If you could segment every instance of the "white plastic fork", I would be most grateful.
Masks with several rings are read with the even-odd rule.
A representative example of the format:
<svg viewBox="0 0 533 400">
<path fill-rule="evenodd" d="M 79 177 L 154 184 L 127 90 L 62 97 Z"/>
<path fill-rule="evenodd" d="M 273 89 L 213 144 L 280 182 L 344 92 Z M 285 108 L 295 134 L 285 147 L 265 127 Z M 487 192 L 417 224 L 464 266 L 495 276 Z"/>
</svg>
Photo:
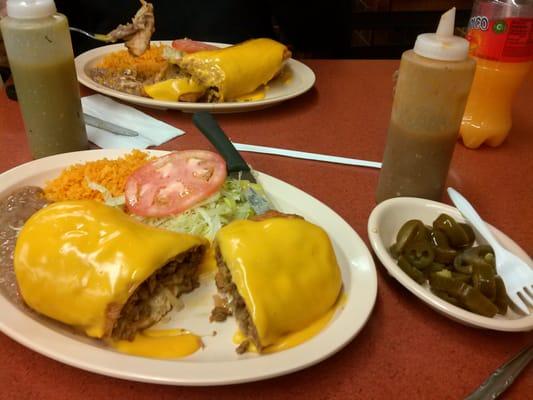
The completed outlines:
<svg viewBox="0 0 533 400">
<path fill-rule="evenodd" d="M 471 204 L 459 193 L 454 188 L 448 188 L 447 191 L 452 201 L 468 222 L 473 225 L 479 233 L 488 243 L 493 248 L 494 252 L 497 272 L 504 282 L 509 299 L 526 315 L 530 314 L 527 304 L 524 299 L 533 305 L 533 270 L 526 262 L 503 247 L 497 240 Z"/>
</svg>

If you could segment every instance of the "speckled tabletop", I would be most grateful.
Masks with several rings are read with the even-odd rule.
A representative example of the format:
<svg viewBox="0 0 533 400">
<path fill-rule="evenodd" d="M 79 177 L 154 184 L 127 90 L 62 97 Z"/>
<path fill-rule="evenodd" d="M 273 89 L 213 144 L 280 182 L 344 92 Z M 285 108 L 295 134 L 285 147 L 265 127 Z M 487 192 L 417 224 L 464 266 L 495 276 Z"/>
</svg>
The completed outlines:
<svg viewBox="0 0 533 400">
<path fill-rule="evenodd" d="M 62 364 L 29 349 L 0 333 L 0 399 L 129 399 L 299 399 L 462 399 L 483 382 L 490 373 L 526 345 L 533 342 L 533 332 L 507 333 L 466 327 L 435 312 L 388 275 L 377 259 L 378 293 L 376 303 L 368 322 L 355 338 L 338 353 L 314 366 L 289 375 L 260 382 L 218 387 L 178 387 L 139 383 L 99 375 Z M 381 160 L 392 101 L 392 75 L 399 61 L 311 60 L 306 62 L 317 75 L 316 86 L 304 95 L 265 110 L 217 116 L 218 121 L 233 141 L 372 160 Z M 489 222 L 508 234 L 529 254 L 533 254 L 533 173 L 533 120 L 531 116 L 533 100 L 533 74 L 519 91 L 513 109 L 513 130 L 502 147 L 470 150 L 457 143 L 449 176 L 450 183 L 472 201 Z M 369 245 L 366 232 L 368 216 L 375 205 L 374 197 L 378 176 L 378 170 L 248 153 L 243 153 L 246 160 L 255 168 L 297 186 L 331 207 L 345 219 Z M 30 160 L 18 103 L 8 100 L 3 91 L 0 95 L 0 173 Z M 145 112 L 185 130 L 187 134 L 163 145 L 161 149 L 213 148 L 191 123 L 191 114 L 142 108 Z M 505 394 L 504 398 L 520 400 L 531 398 L 533 391 L 533 367 L 529 366 Z M 93 93 L 83 88 L 82 95 Z"/>
</svg>

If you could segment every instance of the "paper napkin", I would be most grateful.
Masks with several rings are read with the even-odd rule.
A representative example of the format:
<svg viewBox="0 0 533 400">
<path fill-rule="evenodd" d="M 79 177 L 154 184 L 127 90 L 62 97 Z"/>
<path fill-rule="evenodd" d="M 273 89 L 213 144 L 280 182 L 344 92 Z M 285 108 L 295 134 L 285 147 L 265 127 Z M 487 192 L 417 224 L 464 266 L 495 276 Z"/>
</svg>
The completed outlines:
<svg viewBox="0 0 533 400">
<path fill-rule="evenodd" d="M 82 98 L 82 104 L 83 112 L 92 116 L 103 119 L 109 122 L 137 131 L 140 135 L 135 137 L 120 136 L 92 126 L 86 125 L 87 134 L 90 141 L 102 148 L 140 149 L 159 145 L 185 133 L 185 132 L 168 124 L 158 120 L 132 107 L 120 103 L 100 94 L 88 96 Z"/>
</svg>

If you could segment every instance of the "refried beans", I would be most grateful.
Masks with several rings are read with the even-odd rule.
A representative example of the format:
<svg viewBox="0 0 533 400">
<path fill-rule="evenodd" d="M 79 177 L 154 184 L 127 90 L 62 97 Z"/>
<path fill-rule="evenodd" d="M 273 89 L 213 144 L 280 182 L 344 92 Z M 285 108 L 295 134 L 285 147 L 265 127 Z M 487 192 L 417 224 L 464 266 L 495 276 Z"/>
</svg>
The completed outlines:
<svg viewBox="0 0 533 400">
<path fill-rule="evenodd" d="M 49 203 L 44 197 L 42 189 L 34 186 L 26 186 L 15 190 L 6 197 L 0 200 L 0 291 L 11 300 L 16 301 L 17 304 L 23 304 L 18 292 L 13 262 L 14 251 L 18 233 L 26 221 L 37 211 Z"/>
</svg>

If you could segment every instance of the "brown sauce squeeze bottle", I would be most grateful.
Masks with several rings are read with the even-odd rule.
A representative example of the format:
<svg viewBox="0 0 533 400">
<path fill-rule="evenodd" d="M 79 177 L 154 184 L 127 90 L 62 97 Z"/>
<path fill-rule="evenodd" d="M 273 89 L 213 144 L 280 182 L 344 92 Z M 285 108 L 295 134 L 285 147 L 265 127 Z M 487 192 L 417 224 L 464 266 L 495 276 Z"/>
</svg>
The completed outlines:
<svg viewBox="0 0 533 400">
<path fill-rule="evenodd" d="M 437 32 L 422 34 L 417 37 L 414 48 L 403 53 L 393 103 L 382 167 L 379 178 L 376 199 L 378 203 L 390 198 L 402 196 L 418 197 L 439 201 L 442 196 L 452 156 L 457 140 L 462 118 L 475 70 L 475 61 L 468 56 L 468 42 L 463 38 L 453 35 L 455 15 L 455 7 L 441 16 Z"/>
</svg>

